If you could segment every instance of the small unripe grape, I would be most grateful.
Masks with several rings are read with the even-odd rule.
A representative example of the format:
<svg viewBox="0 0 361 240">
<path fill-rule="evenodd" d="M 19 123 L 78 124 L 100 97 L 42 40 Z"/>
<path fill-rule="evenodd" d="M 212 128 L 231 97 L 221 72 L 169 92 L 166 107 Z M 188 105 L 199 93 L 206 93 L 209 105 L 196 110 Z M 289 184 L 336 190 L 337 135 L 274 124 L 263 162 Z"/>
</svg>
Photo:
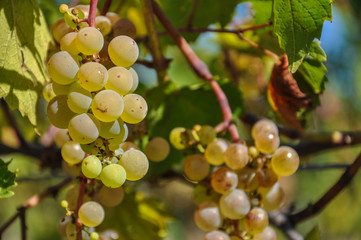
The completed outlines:
<svg viewBox="0 0 361 240">
<path fill-rule="evenodd" d="M 60 14 L 61 13 L 66 13 L 68 10 L 68 5 L 64 4 L 61 4 L 59 7 Z"/>
<path fill-rule="evenodd" d="M 217 193 L 224 194 L 235 189 L 237 187 L 238 183 L 238 177 L 236 173 L 230 169 L 226 167 L 221 167 L 216 170 L 216 171 L 212 173 L 211 178 L 211 185 L 212 187 Z"/>
<path fill-rule="evenodd" d="M 124 168 L 121 165 L 117 164 L 111 164 L 104 167 L 100 175 L 100 178 L 103 184 L 108 187 L 113 188 L 117 188 L 123 185 L 126 179 L 126 172 Z"/>
<path fill-rule="evenodd" d="M 200 143 L 203 145 L 207 145 L 214 141 L 214 140 L 216 137 L 216 133 L 213 127 L 212 127 L 208 125 L 203 125 L 198 132 L 199 140 L 200 138 Z"/>
<path fill-rule="evenodd" d="M 54 97 L 48 104 L 47 109 L 47 115 L 50 122 L 51 123 L 56 127 L 62 129 L 66 129 L 68 126 L 69 121 L 74 117 L 75 113 L 70 110 L 67 104 L 67 96 L 63 95 L 62 95 Z"/>
<path fill-rule="evenodd" d="M 95 26 L 102 34 L 104 36 L 108 35 L 111 31 L 111 23 L 110 19 L 105 16 L 97 16 L 95 19 Z"/>
<path fill-rule="evenodd" d="M 185 144 L 183 140 L 182 135 L 186 130 L 185 128 L 181 127 L 177 127 L 171 130 L 169 137 L 170 142 L 173 146 L 175 148 L 179 150 L 180 150 L 184 149 L 186 145 Z"/>
<path fill-rule="evenodd" d="M 262 197 L 261 201 L 265 210 L 270 211 L 276 210 L 280 208 L 283 204 L 285 199 L 285 194 L 283 190 L 280 186 L 279 183 L 275 183 L 271 188 L 259 188 L 258 191 L 261 195 Z"/>
<path fill-rule="evenodd" d="M 109 188 L 103 185 L 98 194 L 100 203 L 105 206 L 109 207 L 113 207 L 116 206 L 122 202 L 124 198 L 124 191 L 122 187 L 116 188 Z"/>
<path fill-rule="evenodd" d="M 56 53 L 49 59 L 48 66 L 48 71 L 49 75 L 53 81 L 58 83 L 64 85 L 72 83 L 76 80 L 76 76 L 79 69 L 78 65 L 73 58 L 68 52 L 64 51 L 61 51 Z"/>
<path fill-rule="evenodd" d="M 212 202 L 203 202 L 198 208 L 195 212 L 194 215 L 194 220 L 197 226 L 201 229 L 205 231 L 209 231 L 214 230 L 220 227 L 221 226 L 223 221 L 222 216 L 218 207 L 216 203 Z"/>
<path fill-rule="evenodd" d="M 76 42 L 77 32 L 72 32 L 65 34 L 61 39 L 60 44 L 60 48 L 62 51 L 66 51 L 72 55 L 76 55 L 79 54 L 79 50 L 77 49 Z"/>
<path fill-rule="evenodd" d="M 246 146 L 242 144 L 238 143 L 234 144 L 231 144 L 227 149 L 224 154 L 224 159 L 227 166 L 235 170 L 244 168 L 247 164 L 249 160 L 248 150 Z"/>
<path fill-rule="evenodd" d="M 96 232 L 92 232 L 90 235 L 90 240 L 98 240 L 99 238 L 99 234 Z"/>
<path fill-rule="evenodd" d="M 220 165 L 224 163 L 224 154 L 227 149 L 229 144 L 228 143 L 226 140 L 222 139 L 217 139 L 209 144 L 206 149 L 204 155 L 208 162 L 213 165 Z"/>
<path fill-rule="evenodd" d="M 133 94 L 128 94 L 123 97 L 124 103 L 124 109 L 121 115 L 122 120 L 127 123 L 134 124 L 141 122 L 146 116 L 148 110 L 148 106 L 144 98 L 141 96 L 137 94 L 131 93 Z"/>
<path fill-rule="evenodd" d="M 203 240 L 230 240 L 230 239 L 229 235 L 222 231 L 218 230 L 214 230 L 210 232 L 209 232 L 204 236 Z"/>
<path fill-rule="evenodd" d="M 142 152 L 138 150 L 134 149 L 132 149 L 125 151 L 125 152 L 120 159 L 118 163 L 119 164 L 123 166 L 127 174 L 126 175 L 127 180 L 133 181 L 137 181 L 145 176 L 148 170 L 149 166 L 149 162 L 145 154 Z"/>
<path fill-rule="evenodd" d="M 274 135 L 278 135 L 278 128 L 274 122 L 268 119 L 262 119 L 258 121 L 257 121 L 252 128 L 251 134 L 253 139 L 256 139 L 258 134 L 262 132 L 270 132 L 276 134 Z"/>
<path fill-rule="evenodd" d="M 210 168 L 210 166 L 206 159 L 200 154 L 194 154 L 189 156 L 185 159 L 183 167 L 185 176 L 192 181 L 199 181 L 203 179 L 208 176 Z"/>
<path fill-rule="evenodd" d="M 44 99 L 48 102 L 53 98 L 56 96 L 56 95 L 53 90 L 53 84 L 51 83 L 47 84 L 46 84 L 43 89 L 43 95 Z"/>
<path fill-rule="evenodd" d="M 102 90 L 95 95 L 92 102 L 92 111 L 95 117 L 101 121 L 106 122 L 112 122 L 116 120 L 122 115 L 124 107 L 124 102 L 122 97 L 116 92 L 112 90 Z"/>
<path fill-rule="evenodd" d="M 108 49 L 108 53 L 111 60 L 115 65 L 127 68 L 134 64 L 137 59 L 139 55 L 139 50 L 136 42 L 131 38 L 123 35 L 124 36 L 119 36 L 112 39 L 109 44 Z"/>
<path fill-rule="evenodd" d="M 246 215 L 250 210 L 251 205 L 247 195 L 246 194 L 243 190 L 238 189 L 234 189 L 234 190 L 223 195 L 220 200 L 220 208 L 223 215 L 228 218 L 235 220 L 240 219 Z"/>
<path fill-rule="evenodd" d="M 252 209 L 251 210 L 246 216 L 245 219 L 245 224 L 247 231 L 253 234 L 261 233 L 268 225 L 269 221 L 268 220 L 268 216 L 266 211 L 261 208 L 257 207 L 256 207 Z"/>
<path fill-rule="evenodd" d="M 261 233 L 257 234 L 255 234 L 253 240 L 277 240 L 277 235 L 273 228 L 269 226 L 267 226 Z"/>
<path fill-rule="evenodd" d="M 104 210 L 102 206 L 98 203 L 93 201 L 88 201 L 90 202 L 83 203 L 79 209 L 78 214 L 80 221 L 86 226 L 91 227 L 95 227 L 99 225 L 103 222 L 104 218 Z"/>
<path fill-rule="evenodd" d="M 170 147 L 167 141 L 163 138 L 159 137 L 154 137 L 156 138 L 152 138 L 148 143 L 145 148 L 145 152 L 149 160 L 156 162 L 159 162 L 165 160 L 168 155 L 170 151 Z"/>
<path fill-rule="evenodd" d="M 100 123 L 99 122 L 93 115 L 87 113 L 83 113 L 74 117 L 70 120 L 68 128 L 70 137 L 75 141 L 81 144 L 86 144 L 90 143 L 94 141 L 98 138 L 99 134 Z"/>
<path fill-rule="evenodd" d="M 265 154 L 269 154 L 275 152 L 279 146 L 280 145 L 280 141 L 279 137 L 276 133 L 270 132 L 260 132 L 255 138 L 255 145 L 259 150 L 261 152 Z"/>
<path fill-rule="evenodd" d="M 86 55 L 90 55 L 98 53 L 102 48 L 104 43 L 104 39 L 102 34 L 100 31 L 93 27 L 85 27 L 80 30 L 77 35 L 76 42 L 77 49 L 82 53 Z"/>
<path fill-rule="evenodd" d="M 89 155 L 91 156 L 88 156 L 83 160 L 81 168 L 82 170 L 82 172 L 86 177 L 91 179 L 99 176 L 102 170 L 102 164 L 99 158 L 93 155 Z"/>
<path fill-rule="evenodd" d="M 68 141 L 62 146 L 61 150 L 61 154 L 64 160 L 65 161 L 69 164 L 72 165 L 80 163 L 84 158 L 85 157 L 85 153 L 82 149 L 79 143 L 72 141 Z"/>
<path fill-rule="evenodd" d="M 108 79 L 108 72 L 107 70 L 102 64 L 94 62 L 87 62 L 81 66 L 78 73 L 79 83 L 83 88 L 89 91 L 98 91 L 102 89 L 106 84 Z"/>
<path fill-rule="evenodd" d="M 296 172 L 299 166 L 299 157 L 297 153 L 293 148 L 287 146 L 283 146 L 279 148 L 278 148 L 273 155 L 271 160 L 272 168 L 278 176 L 287 176 L 291 175 Z"/>
</svg>

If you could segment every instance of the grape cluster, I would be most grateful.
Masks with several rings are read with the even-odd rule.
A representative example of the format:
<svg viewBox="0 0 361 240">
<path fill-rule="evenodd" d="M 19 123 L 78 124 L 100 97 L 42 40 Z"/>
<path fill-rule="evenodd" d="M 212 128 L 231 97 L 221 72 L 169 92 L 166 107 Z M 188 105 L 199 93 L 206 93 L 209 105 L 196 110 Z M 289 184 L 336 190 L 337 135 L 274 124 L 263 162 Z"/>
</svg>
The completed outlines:
<svg viewBox="0 0 361 240">
<path fill-rule="evenodd" d="M 254 142 L 254 146 L 248 146 L 243 143 L 230 143 L 225 139 L 216 137 L 216 133 L 211 126 L 196 126 L 191 130 L 179 127 L 172 130 L 170 134 L 170 141 L 175 148 L 180 149 L 191 148 L 199 152 L 186 157 L 183 165 L 185 177 L 190 181 L 199 183 L 194 190 L 194 201 L 199 205 L 194 214 L 194 221 L 199 228 L 208 232 L 203 240 L 230 240 L 243 239 L 272 240 L 276 239 L 276 233 L 269 225 L 269 221 L 267 211 L 273 211 L 283 206 L 285 195 L 278 181 L 282 177 L 292 175 L 297 169 L 299 165 L 299 157 L 295 150 L 290 147 L 280 145 L 277 126 L 271 121 L 267 119 L 262 119 L 255 124 L 252 129 L 252 135 Z"/>
<path fill-rule="evenodd" d="M 136 181 L 144 177 L 148 170 L 149 164 L 147 156 L 134 144 L 130 142 L 125 142 L 128 136 L 128 129 L 127 124 L 137 124 L 145 118 L 148 110 L 147 104 L 143 97 L 134 93 L 138 85 L 138 75 L 131 66 L 138 58 L 139 50 L 135 41 L 127 35 L 115 35 L 115 30 L 119 28 L 119 17 L 113 13 L 96 17 L 96 27 L 90 27 L 80 19 L 88 16 L 89 6 L 78 6 L 69 9 L 67 5 L 61 5 L 60 10 L 64 15 L 64 20 L 58 22 L 53 29 L 54 38 L 60 45 L 60 51 L 52 55 L 48 62 L 48 72 L 52 82 L 44 88 L 44 97 L 48 101 L 47 112 L 49 121 L 56 127 L 60 129 L 55 136 L 55 141 L 61 148 L 61 155 L 66 163 L 65 168 L 75 175 L 82 174 L 88 182 L 94 183 L 88 185 L 84 196 L 83 203 L 75 214 L 79 195 L 79 183 L 70 189 L 62 205 L 67 210 L 67 214 L 71 220 L 64 221 L 65 236 L 69 239 L 76 239 L 75 215 L 79 218 L 83 225 L 82 230 L 88 235 L 84 239 L 98 239 L 99 235 L 91 229 L 101 224 L 104 218 L 104 210 L 102 206 L 113 207 L 119 204 L 125 195 L 122 186 L 126 180 Z M 156 161 L 162 161 L 168 153 L 154 156 L 153 150 L 149 150 Z"/>
</svg>

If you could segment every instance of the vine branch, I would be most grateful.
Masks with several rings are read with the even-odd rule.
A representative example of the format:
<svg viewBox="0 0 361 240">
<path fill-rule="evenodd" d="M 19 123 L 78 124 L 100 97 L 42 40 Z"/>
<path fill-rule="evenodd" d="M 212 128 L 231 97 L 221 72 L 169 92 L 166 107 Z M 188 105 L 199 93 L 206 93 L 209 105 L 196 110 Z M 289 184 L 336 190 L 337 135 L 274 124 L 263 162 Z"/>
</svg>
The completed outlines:
<svg viewBox="0 0 361 240">
<path fill-rule="evenodd" d="M 193 3 L 190 15 L 189 16 L 187 22 L 187 27 L 191 27 L 193 23 L 194 18 L 198 4 L 199 0 L 194 0 Z"/>
<path fill-rule="evenodd" d="M 107 15 L 105 14 L 109 11 L 112 1 L 112 0 L 106 0 L 103 7 L 101 14 L 103 16 Z"/>
</svg>

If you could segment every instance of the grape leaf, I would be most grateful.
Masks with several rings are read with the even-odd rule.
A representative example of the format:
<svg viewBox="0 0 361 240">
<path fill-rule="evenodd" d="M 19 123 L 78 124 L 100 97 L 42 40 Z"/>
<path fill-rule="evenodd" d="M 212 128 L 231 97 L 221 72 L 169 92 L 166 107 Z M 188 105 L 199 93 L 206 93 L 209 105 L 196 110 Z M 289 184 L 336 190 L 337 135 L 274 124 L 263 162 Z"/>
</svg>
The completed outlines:
<svg viewBox="0 0 361 240">
<path fill-rule="evenodd" d="M 0 161 L 0 198 L 6 198 L 10 197 L 14 195 L 14 192 L 8 189 L 15 186 L 16 184 L 15 180 L 16 176 L 16 174 L 15 173 L 8 170 L 8 164 L 9 166 L 10 162 L 5 163 L 1 158 Z"/>
<path fill-rule="evenodd" d="M 272 13 L 272 1 L 253 0 L 251 1 L 254 19 L 254 22 L 256 25 L 265 23 L 266 22 L 270 21 Z"/>
<path fill-rule="evenodd" d="M 46 68 L 45 63 L 48 45 L 51 38 L 43 15 L 36 1 L 23 1 L 7 0 L 5 1 L 0 1 L 0 28 L 2 32 L 0 36 L 0 73 L 1 77 L 0 84 L 0 97 L 5 99 L 12 109 L 19 109 L 23 117 L 27 116 L 32 124 L 36 126 L 36 106 L 38 97 L 43 85 L 47 80 Z"/>
<path fill-rule="evenodd" d="M 298 69 L 304 58 L 310 51 L 311 44 L 315 38 L 320 39 L 324 20 L 332 21 L 332 0 L 274 0 L 273 11 L 274 34 L 278 36 L 280 46 L 286 51 L 290 63 L 289 66 L 290 71 L 294 73 Z"/>
</svg>

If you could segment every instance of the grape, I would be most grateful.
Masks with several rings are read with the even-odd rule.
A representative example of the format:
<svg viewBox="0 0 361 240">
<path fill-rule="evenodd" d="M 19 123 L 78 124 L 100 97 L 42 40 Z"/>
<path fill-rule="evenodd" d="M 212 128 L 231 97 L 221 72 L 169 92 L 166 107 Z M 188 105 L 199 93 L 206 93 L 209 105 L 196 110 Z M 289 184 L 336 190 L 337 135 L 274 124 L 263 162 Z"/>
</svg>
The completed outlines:
<svg viewBox="0 0 361 240">
<path fill-rule="evenodd" d="M 211 178 L 211 185 L 214 190 L 218 193 L 223 194 L 236 188 L 238 184 L 238 178 L 237 174 L 230 169 L 226 167 L 221 167 L 216 170 L 216 171 L 212 173 Z"/>
<path fill-rule="evenodd" d="M 112 27 L 114 36 L 119 36 L 124 35 L 128 36 L 133 39 L 137 38 L 136 37 L 136 28 L 132 21 L 128 20 L 130 19 L 118 19 L 114 24 Z"/>
<path fill-rule="evenodd" d="M 261 202 L 262 200 L 263 208 L 268 211 L 272 211 L 278 209 L 283 205 L 285 197 L 285 194 L 283 190 L 280 186 L 279 183 L 275 183 L 271 188 L 259 188 L 258 190 L 262 197 Z"/>
<path fill-rule="evenodd" d="M 137 94 L 132 94 L 125 95 L 123 99 L 124 101 L 124 110 L 121 116 L 124 122 L 130 123 L 131 124 L 135 124 L 141 122 L 145 117 L 147 113 L 148 109 L 147 103 L 146 102 L 143 97 Z"/>
<path fill-rule="evenodd" d="M 223 219 L 219 209 L 216 203 L 212 202 L 203 202 L 198 208 L 195 212 L 194 215 L 194 220 L 197 226 L 201 229 L 205 231 L 209 231 L 214 230 L 220 227 L 222 224 Z"/>
<path fill-rule="evenodd" d="M 52 30 L 52 34 L 56 42 L 60 43 L 61 40 L 64 35 L 72 31 L 72 30 L 65 22 L 64 18 L 61 18 L 53 25 Z"/>
<path fill-rule="evenodd" d="M 228 143 L 226 140 L 222 139 L 216 139 L 216 140 L 210 143 L 207 147 L 204 154 L 208 162 L 213 165 L 220 165 L 224 163 L 224 153 L 227 149 L 228 147 Z"/>
<path fill-rule="evenodd" d="M 67 142 L 70 141 L 70 136 L 69 138 L 68 130 L 66 129 L 56 129 L 55 135 L 54 136 L 54 140 L 57 146 L 60 148 Z"/>
<path fill-rule="evenodd" d="M 106 230 L 100 233 L 100 239 L 103 240 L 120 240 L 119 235 L 115 230 Z"/>
<path fill-rule="evenodd" d="M 114 90 L 115 91 L 121 95 L 124 95 L 130 92 L 131 88 L 132 90 L 133 82 L 132 73 L 128 70 L 122 67 L 114 67 L 110 69 L 109 68 L 108 73 L 109 77 L 106 85 L 105 86 L 106 89 Z"/>
<path fill-rule="evenodd" d="M 109 207 L 113 207 L 116 206 L 122 202 L 124 197 L 124 191 L 122 187 L 116 188 L 109 188 L 103 185 L 98 194 L 100 203 L 105 206 Z"/>
<path fill-rule="evenodd" d="M 81 166 L 79 165 L 69 165 L 66 161 L 62 161 L 62 170 L 67 174 L 74 178 L 79 176 L 81 173 Z"/>
<path fill-rule="evenodd" d="M 243 190 L 238 189 L 234 189 L 234 190 L 223 195 L 220 200 L 220 208 L 223 215 L 224 216 L 231 219 L 235 220 L 240 219 L 246 215 L 250 210 L 250 202 L 246 194 Z"/>
<path fill-rule="evenodd" d="M 85 27 L 80 30 L 77 35 L 76 41 L 76 45 L 79 51 L 84 54 L 87 55 L 92 55 L 98 53 L 102 48 L 104 43 L 104 39 L 102 34 L 100 31 L 93 27 Z"/>
<path fill-rule="evenodd" d="M 120 144 L 120 148 L 121 148 L 125 151 L 127 151 L 131 149 L 133 149 L 140 150 L 139 146 L 138 146 L 135 144 L 131 142 L 125 142 Z"/>
<path fill-rule="evenodd" d="M 89 15 L 90 7 L 90 5 L 77 5 L 73 7 L 75 8 L 79 8 L 84 14 L 84 19 L 87 19 Z M 99 10 L 97 9 L 96 15 L 99 15 Z"/>
<path fill-rule="evenodd" d="M 45 85 L 43 89 L 43 95 L 44 99 L 48 102 L 53 98 L 56 96 L 56 95 L 53 90 L 53 85 L 54 84 L 50 83 L 46 85 Z"/>
<path fill-rule="evenodd" d="M 108 187 L 113 188 L 117 188 L 123 185 L 126 179 L 126 176 L 127 174 L 125 170 L 121 165 L 117 164 L 111 164 L 104 167 L 100 175 L 100 178 L 103 184 Z"/>
<path fill-rule="evenodd" d="M 65 217 L 60 220 L 58 227 L 59 231 L 60 232 L 62 236 L 66 237 L 66 227 L 69 222 L 71 222 L 72 218 L 68 216 Z"/>
<path fill-rule="evenodd" d="M 132 87 L 129 92 L 130 93 L 134 92 L 138 86 L 139 82 L 139 79 L 137 74 L 135 70 L 131 67 L 130 66 L 129 70 L 132 76 Z"/>
<path fill-rule="evenodd" d="M 170 142 L 176 149 L 181 150 L 185 148 L 186 147 L 182 137 L 182 135 L 186 130 L 185 128 L 181 127 L 177 127 L 171 130 L 169 137 Z"/>
<path fill-rule="evenodd" d="M 276 233 L 272 227 L 268 226 L 260 233 L 255 235 L 254 236 L 253 240 L 277 240 L 277 236 Z"/>
<path fill-rule="evenodd" d="M 248 150 L 246 146 L 242 144 L 238 143 L 234 144 L 231 144 L 227 149 L 224 154 L 224 159 L 227 166 L 235 170 L 244 168 L 247 164 L 249 160 Z"/>
<path fill-rule="evenodd" d="M 276 133 L 270 132 L 261 132 L 254 138 L 255 142 L 255 146 L 259 149 L 259 151 L 265 154 L 269 154 L 274 152 L 278 148 L 280 144 L 280 140 L 278 135 Z"/>
<path fill-rule="evenodd" d="M 79 192 L 79 185 L 75 185 L 71 188 L 70 188 L 66 194 L 66 196 L 65 198 L 68 203 L 68 205 L 69 209 L 73 210 L 76 209 L 78 200 Z M 91 200 L 91 198 L 86 194 L 85 193 L 83 200 L 83 202 L 87 202 Z"/>
<path fill-rule="evenodd" d="M 210 232 L 209 232 L 204 236 L 203 240 L 231 240 L 229 236 L 224 232 L 219 230 L 214 230 Z"/>
<path fill-rule="evenodd" d="M 109 18 L 105 16 L 97 16 L 95 19 L 95 26 L 102 34 L 104 36 L 108 35 L 111 31 L 111 22 Z"/>
<path fill-rule="evenodd" d="M 259 186 L 264 187 L 270 187 L 272 186 L 278 181 L 278 177 L 276 173 L 270 168 L 262 168 L 264 169 L 259 169 L 257 173 L 257 177 L 259 185 Z"/>
<path fill-rule="evenodd" d="M 186 177 L 192 181 L 199 181 L 203 179 L 208 176 L 210 168 L 210 166 L 206 159 L 202 155 L 198 154 L 194 154 L 187 157 L 184 162 L 184 173 Z"/>
<path fill-rule="evenodd" d="M 52 83 L 54 93 L 57 95 L 67 95 L 69 92 L 70 88 L 72 85 L 73 84 L 69 84 L 65 85 L 59 84 L 55 82 Z"/>
<path fill-rule="evenodd" d="M 210 201 L 214 202 L 218 202 L 220 197 L 221 196 L 212 189 L 213 188 L 208 188 L 208 186 L 204 186 L 199 184 L 194 187 L 192 195 L 192 198 L 195 204 L 199 205 L 203 203 L 204 202 L 210 202 Z"/>
<path fill-rule="evenodd" d="M 251 168 L 246 167 L 238 171 L 238 185 L 237 187 L 246 191 L 250 191 L 249 192 L 256 190 L 258 186 L 257 172 L 256 170 Z"/>
<path fill-rule="evenodd" d="M 111 62 L 108 57 L 108 48 L 109 42 L 107 41 L 105 41 L 103 46 L 100 52 L 99 51 L 99 56 L 101 61 L 100 61 L 107 69 L 107 64 L 104 64 L 104 62 L 109 61 L 107 62 Z"/>
<path fill-rule="evenodd" d="M 245 224 L 247 231 L 251 233 L 251 234 L 255 234 L 260 233 L 267 227 L 269 222 L 267 212 L 261 208 L 257 207 L 256 207 L 252 209 L 251 210 L 246 216 L 245 219 Z"/>
<path fill-rule="evenodd" d="M 77 32 L 69 32 L 61 38 L 60 44 L 60 48 L 62 51 L 66 51 L 72 55 L 76 55 L 79 54 L 79 51 L 76 46 L 76 42 Z"/>
<path fill-rule="evenodd" d="M 123 99 L 118 93 L 112 90 L 102 90 L 96 94 L 92 102 L 92 111 L 95 117 L 101 121 L 106 122 L 112 122 L 116 120 L 120 117 L 122 113 L 124 108 L 124 104 Z"/>
<path fill-rule="evenodd" d="M 123 124 L 124 125 L 120 126 L 121 128 L 121 133 L 116 137 L 108 140 L 109 144 L 109 148 L 110 150 L 115 151 L 117 149 L 119 149 L 120 145 L 121 144 L 127 139 L 128 135 L 128 128 L 126 124 Z"/>
<path fill-rule="evenodd" d="M 111 12 L 107 12 L 105 16 L 110 20 L 111 24 L 112 27 L 120 18 L 117 13 Z"/>
<path fill-rule="evenodd" d="M 121 132 L 124 131 L 123 124 L 124 126 L 124 122 L 120 119 L 118 119 L 112 122 L 100 122 L 100 136 L 106 139 L 116 138 L 118 136 L 124 133 Z"/>
<path fill-rule="evenodd" d="M 252 128 L 251 134 L 253 139 L 256 139 L 258 134 L 262 132 L 270 132 L 276 134 L 274 135 L 278 135 L 278 128 L 274 122 L 268 119 L 262 119 L 258 121 L 257 121 Z"/>
<path fill-rule="evenodd" d="M 75 81 L 76 81 L 76 75 L 79 69 L 78 65 L 71 55 L 67 52 L 65 51 L 61 51 L 56 53 L 49 59 L 48 66 L 48 71 L 49 75 L 53 81 L 64 85 L 69 84 Z"/>
<path fill-rule="evenodd" d="M 76 228 L 75 224 L 71 222 L 67 222 L 69 223 L 67 224 L 65 229 L 66 233 L 66 236 L 68 240 L 75 240 L 77 239 L 77 235 Z"/>
<path fill-rule="evenodd" d="M 74 117 L 70 120 L 68 128 L 70 137 L 75 141 L 81 144 L 86 144 L 90 143 L 94 141 L 98 138 L 99 134 L 100 123 L 99 122 L 93 115 L 87 113 L 83 113 Z"/>
<path fill-rule="evenodd" d="M 91 227 L 95 227 L 99 225 L 103 222 L 104 218 L 104 210 L 102 206 L 98 203 L 93 201 L 88 201 L 90 202 L 83 203 L 79 209 L 78 214 L 78 216 L 81 222 L 86 226 Z"/>
<path fill-rule="evenodd" d="M 67 104 L 67 96 L 63 95 L 62 95 L 54 97 L 48 104 L 47 109 L 47 115 L 50 122 L 52 124 L 56 127 L 62 129 L 66 129 L 68 126 L 69 121 L 74 117 L 75 113 L 70 110 Z"/>
<path fill-rule="evenodd" d="M 115 65 L 128 68 L 129 67 L 134 64 L 137 59 L 139 54 L 139 50 L 136 42 L 131 38 L 123 35 L 124 36 L 118 36 L 112 39 L 109 44 L 108 49 L 108 53 L 111 60 Z"/>
<path fill-rule="evenodd" d="M 61 154 L 64 160 L 65 161 L 69 164 L 72 165 L 80 163 L 84 158 L 85 157 L 85 153 L 82 149 L 79 143 L 72 141 L 68 141 L 62 146 L 61 150 Z"/>
<path fill-rule="evenodd" d="M 69 92 L 68 95 L 67 103 L 69 107 L 73 112 L 78 113 L 86 113 L 90 107 L 92 102 L 92 95 L 86 90 L 80 87 L 80 85 L 75 86 L 77 87 L 72 87 Z"/>
<path fill-rule="evenodd" d="M 272 168 L 278 176 L 287 176 L 291 175 L 296 172 L 299 166 L 299 157 L 297 153 L 293 148 L 287 146 L 283 146 L 279 148 L 278 148 L 273 155 L 271 160 Z"/>
<path fill-rule="evenodd" d="M 83 160 L 81 168 L 82 170 L 82 172 L 85 176 L 86 177 L 91 179 L 99 176 L 102 170 L 102 164 L 99 158 L 93 155 L 89 155 L 91 156 L 88 156 Z"/>
<path fill-rule="evenodd" d="M 201 145 L 207 145 L 214 141 L 214 140 L 216 137 L 216 133 L 213 127 L 212 127 L 208 125 L 203 125 L 205 126 L 201 126 L 200 130 L 198 132 L 199 137 Z"/>
<path fill-rule="evenodd" d="M 99 238 L 99 234 L 96 232 L 92 232 L 90 235 L 90 240 L 98 240 Z"/>
<path fill-rule="evenodd" d="M 144 153 L 138 150 L 134 149 L 132 149 L 125 151 L 125 152 L 120 159 L 118 163 L 119 164 L 123 166 L 127 174 L 126 173 L 127 180 L 134 181 L 138 180 L 144 177 L 148 171 L 149 165 L 148 159 Z"/>
<path fill-rule="evenodd" d="M 163 138 L 159 137 L 155 137 L 149 141 L 145 148 L 145 154 L 147 155 L 148 159 L 155 162 L 159 162 L 165 160 L 168 155 L 170 151 L 170 147 L 167 141 Z"/>
<path fill-rule="evenodd" d="M 89 91 L 98 91 L 102 89 L 105 85 L 107 83 L 108 77 L 108 72 L 107 70 L 102 64 L 94 62 L 87 62 L 80 67 L 78 75 L 80 85 L 85 89 Z"/>
</svg>

